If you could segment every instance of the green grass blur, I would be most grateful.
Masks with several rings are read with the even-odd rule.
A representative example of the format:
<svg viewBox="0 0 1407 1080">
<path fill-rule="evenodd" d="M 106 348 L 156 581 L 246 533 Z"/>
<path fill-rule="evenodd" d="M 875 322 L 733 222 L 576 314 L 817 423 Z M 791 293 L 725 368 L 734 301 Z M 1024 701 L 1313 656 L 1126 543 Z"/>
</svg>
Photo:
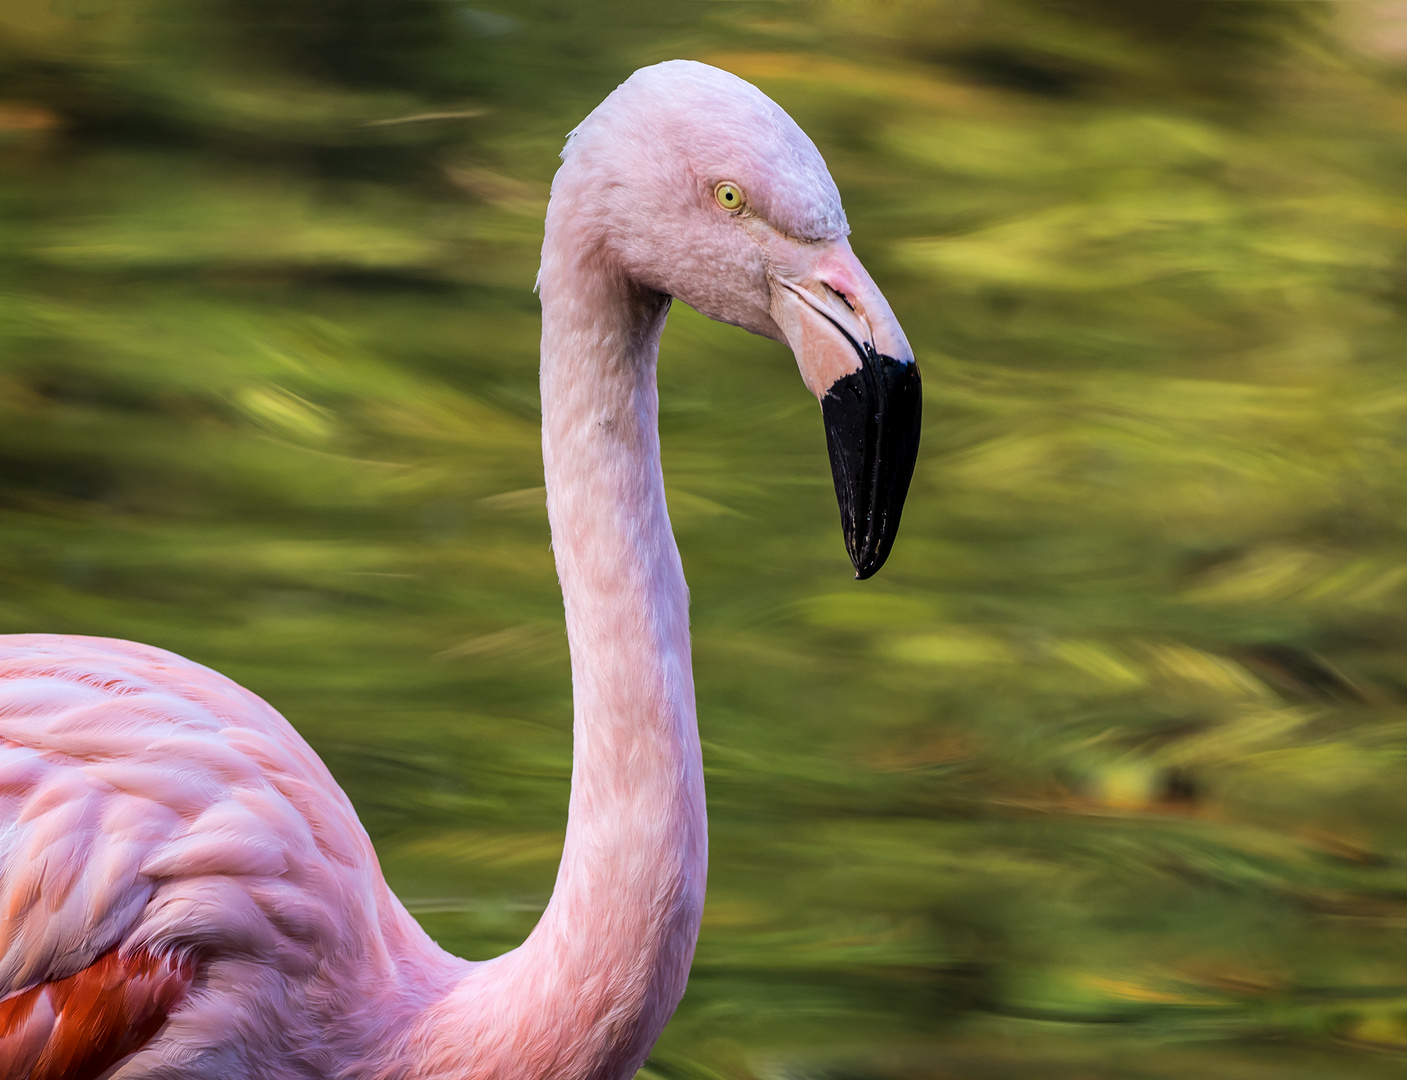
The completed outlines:
<svg viewBox="0 0 1407 1080">
<path fill-rule="evenodd" d="M 794 115 L 825 153 L 847 202 L 856 247 L 904 323 L 925 373 L 925 445 L 894 557 L 875 581 L 850 581 L 817 413 L 783 348 L 675 309 L 661 350 L 662 433 L 673 520 L 692 587 L 698 693 L 713 828 L 710 897 L 690 992 L 647 1069 L 654 1080 L 858 1080 L 1397 1077 L 1407 1060 L 1407 124 L 1402 5 L 1196 0 L 456 3 L 450 0 L 6 0 L 0 7 L 0 630 L 105 634 L 166 646 L 225 672 L 273 702 L 307 736 L 351 794 L 399 893 L 445 947 L 481 958 L 521 941 L 548 896 L 560 848 L 570 764 L 570 680 L 542 496 L 537 425 L 535 268 L 548 186 L 564 134 L 634 67 L 678 55 L 711 61 L 756 82 Z"/>
</svg>

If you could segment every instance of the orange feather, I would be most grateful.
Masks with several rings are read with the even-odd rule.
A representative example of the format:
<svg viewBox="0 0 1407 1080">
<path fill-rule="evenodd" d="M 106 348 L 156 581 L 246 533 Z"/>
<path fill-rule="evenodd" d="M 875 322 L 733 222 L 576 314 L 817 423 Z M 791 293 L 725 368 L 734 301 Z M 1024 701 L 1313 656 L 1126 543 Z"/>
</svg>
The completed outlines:
<svg viewBox="0 0 1407 1080">
<path fill-rule="evenodd" d="M 191 984 L 191 964 L 142 952 L 123 957 L 115 948 L 86 968 L 66 978 L 31 987 L 0 1001 L 0 1080 L 94 1080 L 127 1055 L 137 1051 L 157 1033 Z"/>
</svg>

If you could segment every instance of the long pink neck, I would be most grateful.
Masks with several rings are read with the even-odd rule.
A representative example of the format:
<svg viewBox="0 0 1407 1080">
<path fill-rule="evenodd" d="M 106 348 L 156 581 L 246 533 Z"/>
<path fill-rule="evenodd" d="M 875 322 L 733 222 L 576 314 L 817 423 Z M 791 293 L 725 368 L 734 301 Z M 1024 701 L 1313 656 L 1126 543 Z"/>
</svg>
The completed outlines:
<svg viewBox="0 0 1407 1080">
<path fill-rule="evenodd" d="M 556 197 L 549 214 L 540 285 L 543 309 L 542 372 L 543 448 L 553 547 L 564 597 L 574 689 L 574 766 L 565 847 L 553 895 L 538 925 L 520 948 L 474 968 L 427 1019 L 419 1075 L 507 1080 L 625 1080 L 640 1066 L 682 996 L 701 918 L 707 861 L 706 815 L 689 646 L 687 589 L 667 514 L 660 460 L 655 365 L 668 301 L 598 267 L 569 230 L 572 216 Z"/>
</svg>

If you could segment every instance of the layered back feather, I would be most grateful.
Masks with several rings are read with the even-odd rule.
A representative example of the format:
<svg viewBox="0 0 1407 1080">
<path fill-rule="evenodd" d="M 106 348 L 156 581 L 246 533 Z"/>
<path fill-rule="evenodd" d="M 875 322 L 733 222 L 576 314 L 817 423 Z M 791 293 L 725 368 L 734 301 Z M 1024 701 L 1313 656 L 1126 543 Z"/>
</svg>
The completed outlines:
<svg viewBox="0 0 1407 1080">
<path fill-rule="evenodd" d="M 27 635 L 0 637 L 0 943 L 0 1008 L 14 1026 L 23 1018 L 27 1034 L 0 1042 L 53 1045 L 79 1037 L 76 1009 L 54 1012 L 47 1031 L 37 989 L 110 977 L 116 966 L 162 972 L 120 1017 L 129 1025 L 185 999 L 156 1044 L 128 1048 L 88 1024 L 81 1037 L 152 1058 L 153 1069 L 181 1062 L 182 1076 L 321 1077 L 355 1069 L 373 1031 L 381 1037 L 424 1002 L 426 974 L 446 975 L 460 963 L 439 952 L 385 887 L 370 841 L 346 798 L 316 755 L 279 714 L 257 697 L 214 671 L 158 649 L 107 639 Z"/>
</svg>

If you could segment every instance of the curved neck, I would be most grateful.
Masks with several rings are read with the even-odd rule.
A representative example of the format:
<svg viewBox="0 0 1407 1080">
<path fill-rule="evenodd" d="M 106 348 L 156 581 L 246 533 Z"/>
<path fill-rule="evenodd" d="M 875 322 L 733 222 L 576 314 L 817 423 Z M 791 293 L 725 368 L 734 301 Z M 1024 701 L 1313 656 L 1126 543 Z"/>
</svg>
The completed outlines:
<svg viewBox="0 0 1407 1080">
<path fill-rule="evenodd" d="M 613 1080 L 630 1077 L 648 1054 L 683 993 L 701 918 L 707 857 L 704 793 L 690 659 L 686 584 L 667 515 L 660 461 L 655 364 L 669 298 L 642 290 L 594 264 L 570 226 L 573 216 L 553 197 L 539 281 L 543 308 L 542 368 L 543 452 L 554 553 L 564 596 L 574 692 L 574 766 L 565 847 L 550 904 L 524 946 L 473 969 L 437 1010 L 431 1076 Z"/>
</svg>

